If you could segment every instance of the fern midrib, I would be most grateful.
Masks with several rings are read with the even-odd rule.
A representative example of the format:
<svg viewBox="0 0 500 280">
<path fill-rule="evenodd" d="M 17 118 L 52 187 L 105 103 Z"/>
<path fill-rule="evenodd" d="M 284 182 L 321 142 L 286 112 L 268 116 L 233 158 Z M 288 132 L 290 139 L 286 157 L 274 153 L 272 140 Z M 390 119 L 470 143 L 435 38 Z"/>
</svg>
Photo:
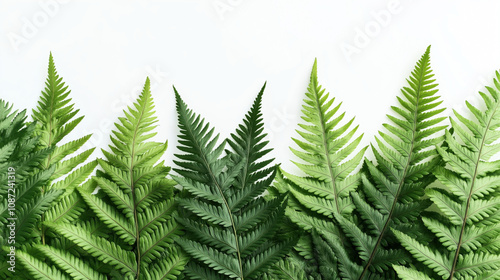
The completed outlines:
<svg viewBox="0 0 500 280">
<path fill-rule="evenodd" d="M 136 126 L 135 126 L 133 135 L 130 155 L 131 157 L 129 170 L 130 174 L 130 184 L 132 195 L 133 205 L 134 221 L 134 225 L 136 233 L 136 238 L 135 245 L 137 251 L 136 254 L 137 269 L 136 274 L 136 279 L 138 280 L 140 279 L 141 261 L 140 233 L 138 218 L 137 207 L 137 199 L 135 191 L 134 168 L 134 163 L 135 151 L 137 136 L 140 124 L 144 115 L 144 111 L 148 108 L 145 108 L 147 104 L 148 100 L 145 99 L 143 108 L 141 108 L 139 117 Z"/>
<path fill-rule="evenodd" d="M 312 84 L 313 82 L 315 101 L 316 107 L 320 121 L 324 153 L 327 161 L 327 165 L 331 181 L 331 185 L 334 193 L 335 206 L 338 214 L 342 214 L 340 208 L 338 201 L 338 194 L 336 186 L 335 178 L 332 168 L 332 161 L 331 161 L 328 147 L 326 131 L 325 122 L 322 109 L 319 103 L 320 102 L 318 94 L 317 84 L 317 80 L 313 78 Z M 342 245 L 344 240 L 341 237 Z"/>
<path fill-rule="evenodd" d="M 53 128 L 53 124 L 52 120 L 54 115 L 56 99 L 54 94 L 50 94 L 50 102 L 48 123 L 49 123 L 48 131 L 49 137 L 47 144 L 47 148 L 52 146 L 53 133 L 52 132 Z M 40 223 L 41 230 L 41 236 L 42 244 L 44 245 L 46 244 L 45 235 L 46 229 L 43 224 L 45 220 L 45 213 L 41 213 L 41 225 Z M 54 74 L 55 70 L 49 72 L 49 78 L 51 82 L 49 84 L 51 87 L 51 92 L 53 93 L 55 92 L 54 83 L 58 81 Z M 43 169 L 46 170 L 51 166 L 52 154 L 53 153 L 49 153 L 46 162 L 46 166 L 43 166 Z M 41 190 L 42 194 L 46 191 L 46 185 L 43 185 Z"/>
<path fill-rule="evenodd" d="M 415 111 L 413 117 L 413 123 L 412 136 L 411 147 L 408 156 L 407 162 L 404 168 L 402 179 L 398 185 L 398 189 L 391 207 L 391 209 L 384 225 L 368 261 L 363 270 L 359 279 L 362 280 L 365 276 L 380 246 L 380 244 L 387 230 L 392 219 L 393 213 L 398 201 L 402 186 L 404 185 L 407 173 L 410 167 L 412 158 L 415 141 L 415 137 L 417 128 L 417 119 L 420 100 L 421 87 L 421 83 L 425 70 L 425 66 L 429 57 L 426 57 L 426 60 L 422 62 L 421 66 L 424 66 L 420 74 L 418 86 L 416 92 L 417 96 L 416 100 Z"/>
<path fill-rule="evenodd" d="M 228 212 L 230 219 L 234 237 L 235 237 L 235 242 L 236 250 L 240 272 L 239 274 L 240 280 L 244 280 L 242 264 L 241 254 L 239 246 L 239 237 L 237 233 L 236 226 L 233 218 L 233 214 L 231 210 L 220 185 L 218 181 L 215 177 L 206 157 L 202 150 L 197 141 L 193 141 L 194 144 L 199 152 L 203 161 L 212 180 L 215 184 L 220 194 L 224 204 Z M 186 125 L 187 130 L 191 135 L 193 139 L 198 139 L 194 134 L 192 130 L 191 125 Z M 186 116 L 183 117 L 186 118 Z M 190 122 L 185 122 L 188 123 Z"/>
<path fill-rule="evenodd" d="M 489 118 L 485 131 L 481 141 L 481 145 L 478 152 L 478 156 L 475 167 L 470 190 L 466 203 L 466 207 L 463 220 L 456 251 L 454 257 L 452 264 L 452 268 L 450 272 L 450 276 L 448 280 L 454 280 L 454 274 L 456 270 L 456 265 L 457 265 L 463 240 L 463 236 L 465 232 L 465 229 L 468 218 L 468 214 L 471 200 L 474 189 L 475 182 L 477 178 L 477 174 L 483 148 L 485 144 L 486 138 L 487 133 L 488 135 L 489 128 L 493 119 L 493 117 L 499 106 L 499 103 L 497 102 L 496 106 Z"/>
<path fill-rule="evenodd" d="M 320 120 L 321 129 L 324 152 L 327 161 L 327 165 L 331 181 L 331 184 L 334 196 L 335 207 L 339 215 L 341 215 L 341 210 L 338 201 L 339 197 L 336 184 L 336 177 L 332 169 L 332 161 L 330 157 L 327 140 L 325 121 L 322 109 L 320 105 L 320 101 L 317 88 L 318 86 L 317 79 L 313 79 L 312 83 L 313 83 L 315 99 L 314 99 L 316 107 Z M 345 244 L 345 238 L 343 234 L 342 235 L 340 230 L 338 235 L 341 245 L 344 246 Z"/>
</svg>

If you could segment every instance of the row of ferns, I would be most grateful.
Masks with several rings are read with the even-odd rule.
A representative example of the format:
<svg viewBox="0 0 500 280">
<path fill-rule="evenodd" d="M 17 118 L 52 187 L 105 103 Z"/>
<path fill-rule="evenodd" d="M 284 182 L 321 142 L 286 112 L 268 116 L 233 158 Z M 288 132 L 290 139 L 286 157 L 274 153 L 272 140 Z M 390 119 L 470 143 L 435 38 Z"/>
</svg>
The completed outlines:
<svg viewBox="0 0 500 280">
<path fill-rule="evenodd" d="M 71 102 L 70 91 L 58 74 L 50 55 L 46 84 L 37 106 L 29 117 L 26 111 L 14 111 L 9 103 L 0 101 L 0 245 L 0 279 L 198 279 L 202 280 L 289 279 L 500 279 L 500 161 L 491 159 L 500 151 L 500 73 L 481 95 L 484 104 L 478 107 L 466 102 L 467 115 L 454 111 L 447 124 L 431 68 L 428 48 L 416 65 L 381 131 L 369 147 L 359 147 L 362 138 L 353 119 L 345 120 L 338 103 L 318 84 L 315 61 L 302 108 L 302 119 L 290 155 L 301 174 L 292 174 L 280 168 L 269 156 L 261 109 L 265 84 L 242 122 L 228 138 L 222 139 L 207 121 L 190 109 L 174 87 L 179 130 L 177 139 L 179 154 L 175 155 L 173 171 L 162 161 L 168 142 L 153 142 L 157 121 L 148 79 L 136 102 L 124 112 L 111 132 L 111 145 L 102 151 L 104 158 L 90 160 L 94 149 L 83 150 L 91 135 L 72 141 L 64 140 L 79 124 L 83 118 Z M 365 151 L 370 148 L 374 160 L 365 159 Z M 15 254 L 15 268 L 12 267 L 12 250 Z"/>
</svg>

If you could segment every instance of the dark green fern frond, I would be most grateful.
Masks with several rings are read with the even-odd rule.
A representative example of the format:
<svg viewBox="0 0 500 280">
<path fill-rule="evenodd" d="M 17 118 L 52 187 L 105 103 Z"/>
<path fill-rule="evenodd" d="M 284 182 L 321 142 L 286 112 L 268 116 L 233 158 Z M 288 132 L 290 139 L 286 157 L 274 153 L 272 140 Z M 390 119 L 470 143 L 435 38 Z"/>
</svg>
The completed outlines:
<svg viewBox="0 0 500 280">
<path fill-rule="evenodd" d="M 427 276 L 429 278 L 441 277 L 445 279 L 500 279 L 500 209 L 500 160 L 491 160 L 500 150 L 499 138 L 500 116 L 500 73 L 496 72 L 493 87 L 487 87 L 487 93 L 479 92 L 486 106 L 483 111 L 466 101 L 470 114 L 470 118 L 454 111 L 455 118 L 450 117 L 453 131 L 447 131 L 445 137 L 447 149 L 438 147 L 439 154 L 447 165 L 436 169 L 434 174 L 447 189 L 430 188 L 426 193 L 442 213 L 440 218 L 423 218 L 424 225 L 436 236 L 441 246 L 428 246 L 401 232 L 395 231 L 396 235 L 408 251 L 419 261 L 431 269 Z M 412 269 L 397 267 L 398 275 L 404 279 L 410 279 L 407 275 L 417 273 Z"/>
<path fill-rule="evenodd" d="M 398 97 L 399 107 L 393 106 L 392 109 L 397 113 L 397 117 L 388 115 L 393 124 L 383 124 L 388 132 L 380 132 L 376 140 L 378 148 L 372 146 L 375 162 L 366 160 L 362 180 L 361 192 L 351 194 L 356 212 L 359 216 L 359 224 L 355 223 L 341 215 L 335 214 L 336 219 L 355 249 L 355 253 L 346 251 L 345 247 L 338 243 L 335 247 L 338 254 L 340 274 L 344 279 L 391 279 L 396 277 L 391 265 L 407 263 L 409 257 L 402 247 L 397 243 L 390 229 L 398 229 L 414 236 L 418 230 L 416 220 L 430 204 L 428 200 L 422 199 L 425 188 L 436 179 L 431 172 L 440 165 L 435 146 L 440 144 L 444 140 L 438 134 L 446 127 L 437 125 L 446 118 L 436 116 L 445 109 L 437 107 L 442 103 L 436 95 L 437 89 L 430 65 L 429 47 L 418 62 L 407 81 L 410 86 L 402 88 L 402 96 Z"/>
<path fill-rule="evenodd" d="M 166 150 L 167 143 L 149 141 L 155 134 L 154 130 L 157 119 L 154 114 L 154 105 L 150 90 L 150 81 L 147 79 L 142 92 L 136 103 L 125 112 L 125 117 L 120 117 L 111 139 L 110 152 L 102 151 L 107 159 L 98 159 L 99 165 L 104 170 L 92 178 L 100 190 L 101 195 L 92 195 L 90 190 L 77 189 L 85 202 L 99 220 L 109 229 L 108 238 L 94 236 L 80 225 L 51 224 L 51 228 L 76 244 L 90 255 L 106 264 L 108 263 L 126 279 L 150 279 L 151 275 L 161 275 L 166 279 L 176 279 L 187 260 L 175 247 L 174 240 L 181 232 L 175 220 L 176 214 L 173 197 L 174 182 L 166 178 L 170 169 L 164 166 L 160 159 Z"/>
<path fill-rule="evenodd" d="M 366 147 L 355 153 L 363 135 L 353 138 L 358 127 L 352 127 L 354 119 L 342 122 L 346 113 L 338 113 L 342 103 L 334 105 L 335 98 L 331 98 L 319 84 L 317 76 L 317 61 L 315 60 L 310 77 L 310 81 L 303 106 L 303 116 L 304 124 L 298 124 L 301 129 L 297 131 L 302 139 L 293 139 L 299 148 L 291 148 L 292 152 L 303 162 L 293 162 L 306 175 L 302 177 L 282 171 L 284 178 L 278 176 L 274 186 L 281 194 L 289 190 L 293 195 L 287 209 L 287 215 L 291 220 L 309 233 L 314 230 L 328 239 L 339 239 L 342 244 L 343 234 L 335 224 L 334 213 L 349 218 L 354 207 L 350 193 L 356 190 L 359 183 L 360 174 L 354 170 L 360 166 Z M 311 262 L 311 265 L 317 267 L 316 273 L 320 273 L 319 267 L 332 267 L 332 274 L 326 276 L 336 278 L 335 270 L 336 261 L 329 263 L 318 263 L 321 261 L 315 258 L 315 250 L 331 250 L 331 248 L 314 248 L 311 236 L 303 236 L 300 244 L 309 244 L 304 248 L 295 248 L 303 258 L 303 262 Z"/>
<path fill-rule="evenodd" d="M 259 279 L 267 269 L 282 258 L 295 242 L 297 238 L 279 239 L 278 226 L 284 219 L 284 210 L 286 203 L 286 195 L 267 200 L 261 196 L 271 183 L 275 176 L 276 166 L 269 166 L 273 160 L 262 158 L 271 150 L 265 148 L 266 144 L 261 109 L 263 87 L 243 122 L 227 141 L 231 148 L 223 156 L 226 140 L 217 145 L 218 135 L 214 135 L 214 129 L 199 116 L 189 109 L 176 91 L 177 107 L 180 131 L 178 148 L 185 154 L 176 155 L 179 160 L 175 161 L 178 167 L 175 171 L 182 176 L 173 178 L 183 187 L 183 197 L 178 199 L 183 213 L 180 217 L 180 221 L 188 232 L 178 242 L 192 258 L 186 268 L 185 274 L 188 279 L 242 279 Z"/>
</svg>

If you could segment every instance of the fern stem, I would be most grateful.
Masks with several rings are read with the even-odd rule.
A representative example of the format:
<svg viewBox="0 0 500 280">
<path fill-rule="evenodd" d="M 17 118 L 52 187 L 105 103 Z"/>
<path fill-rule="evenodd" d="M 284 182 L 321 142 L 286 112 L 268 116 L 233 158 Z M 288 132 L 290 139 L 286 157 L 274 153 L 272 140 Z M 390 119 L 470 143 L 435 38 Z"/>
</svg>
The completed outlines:
<svg viewBox="0 0 500 280">
<path fill-rule="evenodd" d="M 223 191 L 213 172 L 211 167 L 205 155 L 202 151 L 202 149 L 197 141 L 193 141 L 193 143 L 200 152 L 201 157 L 207 170 L 210 175 L 211 179 L 216 186 L 220 194 L 225 207 L 227 210 L 231 221 L 231 225 L 235 240 L 236 251 L 238 260 L 239 269 L 239 273 L 240 280 L 244 280 L 243 270 L 242 263 L 241 254 L 239 246 L 239 237 L 236 228 L 232 212 L 226 199 Z M 197 139 L 191 129 L 191 126 L 186 126 L 186 130 L 193 136 L 193 139 Z"/>
<path fill-rule="evenodd" d="M 319 98 L 317 90 L 317 80 L 313 78 L 313 82 L 315 97 L 315 101 L 317 108 L 318 113 L 320 120 L 322 136 L 324 152 L 325 152 L 325 156 L 327 161 L 327 165 L 329 173 L 331 179 L 331 183 L 335 198 L 335 203 L 336 209 L 338 214 L 341 214 L 341 212 L 338 201 L 338 195 L 335 182 L 335 177 L 333 173 L 331 160 L 328 149 L 327 139 L 325 131 L 326 131 L 324 117 L 322 109 L 319 103 Z M 341 241 L 343 241 L 343 238 L 341 238 Z"/>
<path fill-rule="evenodd" d="M 330 176 L 332 189 L 334 194 L 334 198 L 335 206 L 336 210 L 339 215 L 341 214 L 341 210 L 338 202 L 339 196 L 337 190 L 336 183 L 335 181 L 336 177 L 333 172 L 332 167 L 332 163 L 329 152 L 329 147 L 327 141 L 324 113 L 321 107 L 317 89 L 318 85 L 316 77 L 312 82 L 314 90 L 315 96 L 314 100 L 316 105 L 318 114 L 320 119 L 321 129 L 323 144 L 324 151 L 327 162 L 327 166 Z M 339 229 L 338 233 L 338 237 L 341 245 L 345 247 L 345 237 Z"/>
<path fill-rule="evenodd" d="M 497 104 L 491 115 L 485 128 L 485 132 L 481 140 L 481 144 L 478 152 L 478 156 L 475 167 L 473 176 L 472 178 L 470 191 L 467 199 L 466 206 L 460 233 L 456 251 L 454 257 L 452 264 L 452 268 L 450 272 L 450 276 L 447 280 L 453 280 L 456 267 L 460 253 L 461 245 L 462 247 L 463 237 L 468 218 L 468 214 L 469 210 L 475 183 L 477 176 L 478 169 L 481 158 L 482 151 L 485 144 L 486 136 L 492 121 L 495 112 L 497 111 L 499 102 Z"/>
<path fill-rule="evenodd" d="M 208 168 L 207 168 L 212 179 L 214 183 L 215 183 L 224 203 L 225 206 L 229 214 L 230 219 L 231 221 L 231 225 L 235 239 L 236 252 L 237 254 L 239 267 L 240 271 L 239 276 L 240 276 L 240 280 L 244 280 L 244 278 L 242 264 L 241 254 L 239 246 L 239 238 L 235 225 L 233 214 L 225 197 L 222 189 L 219 183 L 216 179 L 212 171 L 204 154 L 202 154 L 203 156 L 203 160 Z"/>
<path fill-rule="evenodd" d="M 131 189 L 133 202 L 134 224 L 136 232 L 136 239 L 135 244 L 137 253 L 136 254 L 137 270 L 136 275 L 136 279 L 138 280 L 140 279 L 141 261 L 140 235 L 140 231 L 139 227 L 137 211 L 137 198 L 135 193 L 134 174 L 134 159 L 135 153 L 136 139 L 140 122 L 143 116 L 144 110 L 140 110 L 140 116 L 136 126 L 135 125 L 134 131 L 131 148 L 132 149 L 130 154 L 131 156 L 130 166 L 129 170 L 130 174 L 131 186 L 130 184 Z M 143 103 L 147 105 L 147 101 Z"/>
<path fill-rule="evenodd" d="M 49 69 L 48 74 L 50 81 L 48 83 L 48 87 L 51 87 L 49 92 L 51 92 L 50 96 L 50 100 L 49 105 L 50 103 L 48 122 L 49 127 L 48 132 L 49 137 L 46 146 L 51 147 L 52 145 L 53 133 L 53 120 L 55 108 L 55 104 L 56 102 L 54 93 L 57 89 L 53 86 L 58 82 L 55 76 L 55 68 L 53 60 L 52 54 L 50 54 L 49 61 Z M 42 213 L 40 223 L 42 244 L 45 245 L 46 243 L 45 238 L 45 234 L 46 230 L 44 225 L 45 219 L 45 213 Z M 43 170 L 47 170 L 51 166 L 52 154 L 51 152 L 47 157 L 45 166 L 42 165 Z M 42 185 L 42 195 L 46 190 L 46 185 Z"/>
</svg>

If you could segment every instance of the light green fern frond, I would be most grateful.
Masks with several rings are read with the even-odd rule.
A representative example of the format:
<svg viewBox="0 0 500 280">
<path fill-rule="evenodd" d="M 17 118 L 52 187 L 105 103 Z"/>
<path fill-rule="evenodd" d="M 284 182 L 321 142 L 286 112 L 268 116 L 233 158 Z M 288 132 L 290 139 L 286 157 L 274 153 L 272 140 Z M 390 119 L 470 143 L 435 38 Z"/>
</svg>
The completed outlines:
<svg viewBox="0 0 500 280">
<path fill-rule="evenodd" d="M 442 137 L 435 137 L 446 127 L 437 125 L 446 118 L 436 116 L 445 109 L 438 106 L 442 103 L 436 95 L 437 89 L 430 65 L 429 47 L 418 62 L 407 81 L 410 86 L 402 88 L 402 97 L 398 97 L 399 106 L 392 106 L 398 117 L 387 115 L 393 124 L 383 124 L 388 132 L 379 132 L 380 137 L 376 137 L 377 147 L 372 146 L 376 162 L 366 160 L 362 176 L 362 192 L 352 193 L 355 212 L 359 217 L 359 222 L 355 223 L 343 216 L 335 214 L 336 218 L 356 252 L 350 252 L 338 242 L 335 246 L 339 261 L 340 275 L 346 279 L 370 279 L 374 278 L 391 279 L 396 277 L 391 265 L 408 263 L 409 257 L 402 247 L 397 243 L 390 229 L 395 228 L 415 236 L 419 231 L 417 219 L 430 204 L 428 200 L 421 199 L 426 187 L 436 179 L 431 172 L 440 165 L 435 146 L 442 142 Z"/>
<path fill-rule="evenodd" d="M 36 176 L 27 183 L 32 185 L 28 188 L 39 188 L 47 201 L 43 204 L 43 200 L 33 200 L 20 207 L 19 215 L 27 219 L 19 219 L 19 225 L 36 223 L 29 234 L 36 237 L 36 243 L 53 247 L 44 247 L 44 250 L 37 250 L 40 246 L 32 246 L 28 243 L 23 244 L 29 247 L 23 248 L 25 254 L 35 254 L 21 262 L 30 273 L 33 278 L 41 277 L 36 274 L 42 268 L 30 266 L 43 264 L 47 259 L 51 259 L 51 255 L 44 255 L 44 253 L 66 249 L 58 247 L 62 242 L 60 237 L 48 232 L 43 222 L 61 222 L 74 223 L 86 209 L 79 195 L 73 190 L 86 181 L 97 165 L 95 161 L 86 164 L 78 168 L 92 153 L 93 148 L 80 153 L 76 153 L 85 143 L 89 139 L 90 134 L 79 139 L 64 143 L 65 138 L 79 124 L 83 117 L 75 118 L 78 112 L 74 107 L 69 96 L 70 92 L 58 74 L 51 54 L 49 58 L 48 76 L 37 107 L 32 113 L 34 133 L 37 137 L 36 150 L 43 151 L 51 151 L 37 167 L 45 176 Z M 40 205 L 46 205 L 38 216 L 32 216 L 31 212 L 37 209 Z M 57 262 L 54 269 L 63 263 Z"/>
<path fill-rule="evenodd" d="M 275 176 L 276 166 L 268 167 L 272 160 L 263 158 L 271 150 L 265 148 L 266 144 L 261 109 L 263 87 L 243 122 L 227 141 L 231 148 L 223 155 L 226 141 L 217 145 L 218 135 L 214 135 L 214 130 L 199 116 L 193 113 L 187 106 L 176 91 L 177 106 L 180 132 L 178 149 L 184 153 L 175 156 L 180 160 L 174 161 L 178 167 L 175 171 L 182 176 L 173 178 L 183 187 L 183 196 L 178 200 L 182 210 L 180 220 L 188 233 L 178 241 L 182 247 L 192 258 L 187 267 L 185 273 L 188 279 L 218 280 L 225 279 L 260 279 L 270 266 L 279 261 L 295 242 L 296 238 L 280 239 L 277 231 L 284 218 L 284 210 L 286 203 L 285 194 L 273 199 L 267 200 L 261 196 L 271 183 Z"/>
<path fill-rule="evenodd" d="M 442 216 L 438 218 L 423 218 L 424 225 L 436 236 L 441 246 L 437 248 L 428 246 L 401 232 L 395 232 L 398 238 L 409 252 L 419 261 L 431 269 L 428 277 L 432 278 L 438 275 L 444 279 L 500 279 L 500 240 L 500 168 L 500 160 L 491 160 L 500 150 L 499 138 L 500 116 L 500 73 L 497 72 L 493 87 L 487 87 L 487 93 L 479 92 L 486 106 L 486 110 L 482 110 L 469 103 L 465 102 L 470 113 L 470 118 L 454 111 L 455 118 L 449 117 L 453 128 L 446 132 L 445 138 L 446 148 L 438 147 L 439 154 L 446 163 L 446 167 L 437 168 L 434 174 L 447 189 L 435 188 L 429 189 L 425 192 L 439 209 Z M 405 270 L 398 271 L 401 276 Z"/>
<path fill-rule="evenodd" d="M 310 77 L 310 81 L 303 106 L 303 116 L 304 124 L 298 124 L 301 129 L 297 131 L 301 138 L 293 139 L 299 148 L 291 148 L 292 152 L 303 162 L 293 162 L 305 174 L 304 178 L 281 170 L 284 178 L 279 175 L 274 186 L 281 194 L 289 190 L 292 195 L 287 211 L 287 215 L 291 220 L 310 234 L 313 229 L 326 238 L 340 239 L 342 244 L 343 234 L 335 224 L 334 213 L 349 218 L 354 207 L 350 194 L 359 184 L 360 174 L 354 170 L 360 166 L 366 147 L 355 153 L 363 135 L 354 138 L 358 127 L 353 127 L 354 118 L 342 123 L 345 113 L 339 113 L 341 103 L 334 105 L 335 98 L 331 98 L 318 83 L 317 72 L 317 61 L 315 60 Z M 316 267 L 316 273 L 320 273 L 319 267 L 332 267 L 332 273 L 326 277 L 335 277 L 336 267 L 335 257 L 330 263 L 320 263 L 315 257 L 314 250 L 331 250 L 331 248 L 315 248 L 309 236 L 303 236 L 300 244 L 310 244 L 305 248 L 295 248 L 303 258 L 303 262 L 310 262 L 309 268 Z"/>
<path fill-rule="evenodd" d="M 109 230 L 107 239 L 93 236 L 80 225 L 64 225 L 52 224 L 51 228 L 76 244 L 82 249 L 105 264 L 108 263 L 126 279 L 148 279 L 152 275 L 161 275 L 166 279 L 176 279 L 187 260 L 175 247 L 174 240 L 181 232 L 175 220 L 176 213 L 173 197 L 174 182 L 166 177 L 170 169 L 164 166 L 160 159 L 166 150 L 168 144 L 150 141 L 155 134 L 154 130 L 157 119 L 154 114 L 154 105 L 150 90 L 150 81 L 147 79 L 140 97 L 125 113 L 125 117 L 120 117 L 111 139 L 110 151 L 102 151 L 107 159 L 98 159 L 99 166 L 104 170 L 92 178 L 100 190 L 100 195 L 93 195 L 90 190 L 78 189 L 82 198 L 95 215 Z"/>
<path fill-rule="evenodd" d="M 36 124 L 36 134 L 39 135 L 39 148 L 54 147 L 54 150 L 41 166 L 43 170 L 55 165 L 55 171 L 51 179 L 50 185 L 44 186 L 44 190 L 59 189 L 65 192 L 64 196 L 76 195 L 73 190 L 87 180 L 98 164 L 93 161 L 77 169 L 79 165 L 83 164 L 92 153 L 95 148 L 76 153 L 89 139 L 91 135 L 87 135 L 79 139 L 63 143 L 66 136 L 70 134 L 83 119 L 83 116 L 77 117 L 79 110 L 74 108 L 74 104 L 71 104 L 70 91 L 57 72 L 52 54 L 49 55 L 48 75 L 45 84 L 45 88 L 42 92 L 38 104 L 37 108 L 33 110 L 32 116 Z M 67 212 L 68 217 L 64 218 L 73 220 L 80 214 L 70 207 L 71 211 Z M 54 209 L 48 214 L 49 218 L 61 218 L 54 212 L 58 209 Z M 76 197 L 65 200 L 66 204 L 70 201 L 77 201 Z M 44 221 L 52 222 L 55 220 L 48 219 L 44 216 Z M 46 234 L 42 230 L 42 235 Z"/>
</svg>

